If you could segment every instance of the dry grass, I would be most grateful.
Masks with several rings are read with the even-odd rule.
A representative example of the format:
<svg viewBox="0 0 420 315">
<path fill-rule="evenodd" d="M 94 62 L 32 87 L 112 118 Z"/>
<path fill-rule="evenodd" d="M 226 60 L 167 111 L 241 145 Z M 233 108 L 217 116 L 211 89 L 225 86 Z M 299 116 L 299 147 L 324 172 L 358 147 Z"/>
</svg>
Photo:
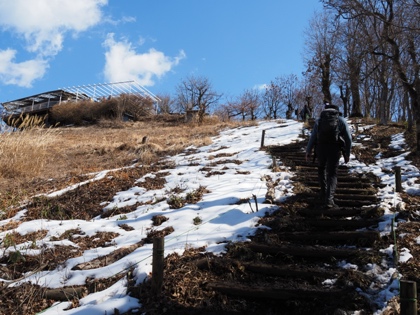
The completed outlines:
<svg viewBox="0 0 420 315">
<path fill-rule="evenodd" d="M 209 118 L 203 125 L 185 124 L 180 119 L 156 117 L 136 122 L 127 122 L 102 120 L 95 126 L 48 129 L 33 128 L 20 132 L 9 133 L 0 135 L 0 210 L 23 201 L 35 194 L 44 192 L 48 189 L 59 189 L 78 181 L 87 174 L 109 169 L 119 168 L 137 163 L 149 165 L 157 161 L 163 156 L 177 154 L 189 146 L 200 146 L 210 144 L 212 136 L 216 135 L 222 128 L 238 126 L 239 123 L 228 124 L 219 122 Z M 147 137 L 146 143 L 143 138 Z"/>
<path fill-rule="evenodd" d="M 20 132 L 6 133 L 0 134 L 0 176 L 3 178 L 18 180 L 22 179 L 27 180 L 40 175 L 45 167 L 47 162 L 49 147 L 56 144 L 58 133 L 55 131 L 50 129 L 46 130 L 38 129 L 31 129 Z"/>
</svg>

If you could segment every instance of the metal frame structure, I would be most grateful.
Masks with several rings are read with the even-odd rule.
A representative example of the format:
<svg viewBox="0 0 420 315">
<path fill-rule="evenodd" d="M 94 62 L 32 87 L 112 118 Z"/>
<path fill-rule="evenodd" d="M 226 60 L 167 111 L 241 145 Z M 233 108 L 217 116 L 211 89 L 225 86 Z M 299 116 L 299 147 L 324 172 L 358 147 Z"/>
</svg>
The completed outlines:
<svg viewBox="0 0 420 315">
<path fill-rule="evenodd" d="M 89 100 L 98 101 L 123 94 L 133 94 L 150 98 L 155 102 L 155 109 L 157 112 L 157 105 L 160 100 L 158 97 L 135 81 L 126 81 L 122 82 L 99 84 L 87 85 L 64 88 L 35 95 L 7 102 L 1 104 L 4 108 L 3 116 L 17 116 L 21 114 L 28 113 L 28 114 L 46 111 L 50 108 L 64 101 L 68 101 Z"/>
<path fill-rule="evenodd" d="M 150 98 L 156 103 L 161 100 L 155 95 L 147 89 L 139 84 L 135 81 L 124 81 L 122 82 L 108 83 L 88 85 L 77 86 L 62 88 L 62 90 L 75 94 L 77 98 L 80 95 L 86 95 L 90 98 L 94 100 L 100 100 L 106 98 L 117 96 L 123 94 L 134 94 Z"/>
<path fill-rule="evenodd" d="M 76 99 L 74 94 L 61 90 L 53 90 L 55 91 L 50 91 L 11 101 L 3 103 L 4 111 L 3 115 L 12 116 L 18 115 L 26 113 L 34 113 L 44 111 L 63 101 L 74 100 Z M 84 96 L 80 95 L 80 98 L 89 99 L 86 95 Z"/>
</svg>

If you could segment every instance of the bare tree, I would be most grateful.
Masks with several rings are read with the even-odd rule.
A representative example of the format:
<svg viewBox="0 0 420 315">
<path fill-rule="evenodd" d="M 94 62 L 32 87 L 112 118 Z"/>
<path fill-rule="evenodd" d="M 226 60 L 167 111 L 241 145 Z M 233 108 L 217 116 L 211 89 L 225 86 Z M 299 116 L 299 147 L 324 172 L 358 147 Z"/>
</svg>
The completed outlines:
<svg viewBox="0 0 420 315">
<path fill-rule="evenodd" d="M 260 106 L 260 96 L 257 90 L 253 89 L 248 90 L 244 90 L 242 94 L 235 98 L 228 100 L 225 106 L 225 110 L 229 118 L 230 119 L 234 117 L 241 117 L 241 120 L 244 121 L 248 118 L 254 121 L 259 116 Z"/>
<path fill-rule="evenodd" d="M 167 94 L 163 94 L 165 95 L 160 95 L 157 97 L 161 100 L 158 103 L 157 107 L 158 113 L 162 114 L 163 113 L 173 113 L 174 109 L 175 101 Z"/>
<path fill-rule="evenodd" d="M 222 95 L 215 92 L 208 78 L 204 77 L 189 76 L 184 80 L 177 86 L 177 100 L 179 107 L 185 111 L 194 109 L 198 111 L 198 122 L 201 123 L 203 122 L 205 114 L 210 110 L 212 106 L 215 106 L 220 99 Z"/>
<path fill-rule="evenodd" d="M 320 13 L 316 13 L 314 17 L 310 22 L 309 28 L 305 31 L 305 60 L 308 65 L 308 72 L 312 72 L 318 77 L 322 92 L 324 96 L 324 102 L 331 102 L 332 98 L 330 89 L 332 82 L 332 75 L 336 66 L 338 53 L 337 46 L 340 39 L 340 35 L 338 31 L 340 26 L 339 20 L 335 19 L 333 15 L 327 11 L 324 11 Z"/>
<path fill-rule="evenodd" d="M 245 103 L 243 103 L 239 100 L 238 100 L 233 103 L 232 104 L 233 111 L 235 114 L 235 116 L 240 116 L 242 121 L 245 121 L 247 116 L 248 116 L 247 104 Z"/>
<path fill-rule="evenodd" d="M 118 97 L 114 99 L 116 106 L 114 107 L 115 115 L 122 118 L 124 114 L 132 117 L 132 118 L 136 120 L 140 117 L 151 115 L 155 114 L 154 103 L 156 102 L 149 97 L 145 97 L 140 95 L 132 94 L 122 94 Z M 112 99 L 109 101 L 113 101 Z"/>
<path fill-rule="evenodd" d="M 240 101 L 241 107 L 245 109 L 245 111 L 249 116 L 251 120 L 256 120 L 259 114 L 260 102 L 260 97 L 259 92 L 255 89 L 246 89 L 240 97 Z"/>
<path fill-rule="evenodd" d="M 300 83 L 296 90 L 296 96 L 295 100 L 297 105 L 297 111 L 299 112 L 303 109 L 305 105 L 308 105 L 308 101 L 311 108 L 312 113 L 312 117 L 317 117 L 320 112 L 324 106 L 324 96 L 322 92 L 319 88 L 319 78 L 316 72 L 307 71 L 304 74 L 303 78 Z M 334 95 L 332 95 L 333 99 L 334 102 Z"/>
<path fill-rule="evenodd" d="M 262 94 L 262 106 L 264 111 L 265 117 L 270 118 L 276 119 L 282 116 L 291 119 L 294 111 L 298 106 L 298 87 L 299 81 L 296 75 L 292 74 L 277 77 L 266 86 L 265 90 Z"/>
<path fill-rule="evenodd" d="M 350 93 L 352 101 L 350 117 L 363 117 L 362 113 L 360 93 L 360 85 L 362 64 L 364 60 L 364 56 L 366 52 L 362 35 L 362 29 L 364 25 L 362 21 L 348 20 L 346 22 L 340 30 L 342 35 L 341 41 L 342 45 L 342 60 L 341 65 L 338 70 L 342 75 L 344 82 L 348 82 L 348 89 L 343 90 L 341 85 L 340 91 L 341 99 L 343 100 L 345 116 L 350 112 L 347 107 L 348 97 Z"/>
<path fill-rule="evenodd" d="M 292 119 L 293 109 L 296 107 L 298 94 L 297 93 L 297 86 L 299 83 L 298 77 L 293 74 L 282 76 L 277 79 L 280 87 L 283 93 L 281 95 L 282 102 L 286 107 L 286 119 Z"/>
<path fill-rule="evenodd" d="M 221 121 L 225 122 L 230 121 L 233 116 L 232 117 L 232 113 L 230 105 L 228 103 L 226 104 L 222 104 L 217 107 L 214 112 L 214 113 L 219 119 Z"/>
<path fill-rule="evenodd" d="M 365 18 L 370 20 L 373 28 L 376 42 L 371 53 L 389 60 L 392 64 L 392 69 L 398 77 L 405 91 L 408 93 L 416 124 L 416 150 L 420 155 L 420 18 L 420 6 L 418 1 L 414 0 L 323 0 L 324 4 L 329 7 L 335 9 L 340 16 L 346 19 L 356 19 Z M 386 95 L 381 95 L 381 101 L 385 99 Z"/>
<path fill-rule="evenodd" d="M 271 81 L 266 87 L 264 92 L 262 95 L 262 104 L 264 113 L 266 118 L 270 118 L 277 119 L 280 115 L 280 111 L 283 95 L 282 97 L 282 92 L 281 88 L 277 82 Z"/>
<path fill-rule="evenodd" d="M 228 100 L 227 100 L 226 104 L 223 105 L 218 107 L 217 112 L 224 116 L 225 118 L 227 115 L 228 120 L 231 120 L 232 118 L 240 116 L 244 122 L 246 118 L 248 113 L 245 104 L 241 103 L 240 101 L 240 97 L 236 97 L 238 98 L 232 98 Z"/>
</svg>

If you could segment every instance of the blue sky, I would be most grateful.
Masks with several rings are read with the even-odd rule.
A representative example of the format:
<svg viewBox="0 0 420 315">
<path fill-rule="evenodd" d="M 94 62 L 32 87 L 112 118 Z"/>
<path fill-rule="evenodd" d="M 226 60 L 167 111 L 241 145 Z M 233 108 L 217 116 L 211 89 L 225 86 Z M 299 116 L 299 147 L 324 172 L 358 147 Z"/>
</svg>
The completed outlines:
<svg viewBox="0 0 420 315">
<path fill-rule="evenodd" d="M 299 75 L 304 70 L 303 57 L 304 32 L 316 10 L 322 10 L 322 5 L 316 0 L 148 0 L 0 0 L 0 103 L 55 89 L 82 85 L 135 80 L 157 95 L 168 94 L 174 96 L 177 84 L 190 75 L 207 77 L 214 89 L 228 98 L 237 96 L 247 89 L 255 88 L 268 83 L 276 77 L 293 73 Z"/>
</svg>

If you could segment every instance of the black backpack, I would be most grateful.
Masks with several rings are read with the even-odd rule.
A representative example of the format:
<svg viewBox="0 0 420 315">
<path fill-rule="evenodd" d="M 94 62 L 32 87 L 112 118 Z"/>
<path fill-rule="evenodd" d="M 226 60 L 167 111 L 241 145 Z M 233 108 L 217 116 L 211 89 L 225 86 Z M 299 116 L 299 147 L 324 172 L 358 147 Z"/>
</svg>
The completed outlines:
<svg viewBox="0 0 420 315">
<path fill-rule="evenodd" d="M 339 142 L 339 111 L 332 109 L 322 110 L 318 124 L 318 134 L 317 132 L 318 137 L 317 142 L 320 144 L 335 144 Z"/>
</svg>

